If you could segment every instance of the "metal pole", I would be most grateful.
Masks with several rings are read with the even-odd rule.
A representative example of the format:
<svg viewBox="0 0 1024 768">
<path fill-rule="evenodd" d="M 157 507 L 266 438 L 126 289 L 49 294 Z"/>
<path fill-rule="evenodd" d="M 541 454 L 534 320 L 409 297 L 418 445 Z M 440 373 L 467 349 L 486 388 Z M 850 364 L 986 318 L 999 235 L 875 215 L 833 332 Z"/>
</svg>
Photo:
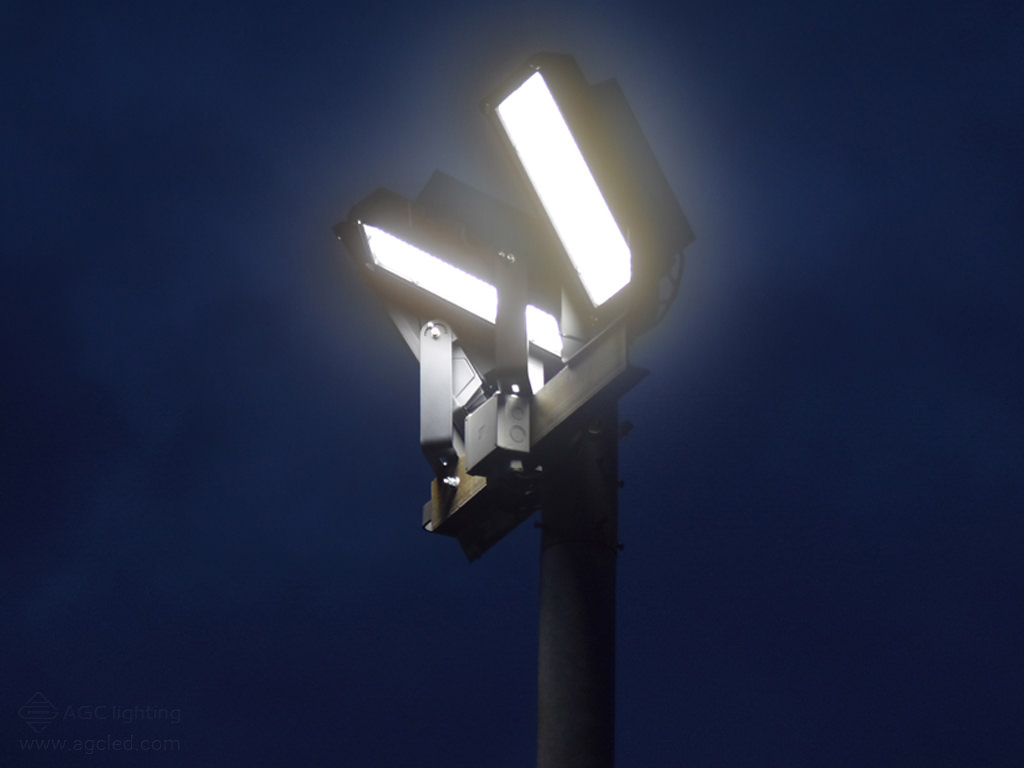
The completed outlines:
<svg viewBox="0 0 1024 768">
<path fill-rule="evenodd" d="M 618 421 L 616 403 L 597 408 L 581 425 L 559 463 L 546 466 L 542 502 L 538 690 L 538 768 L 611 768 L 614 764 L 615 593 L 616 578 L 618 469 L 617 464 Z"/>
</svg>

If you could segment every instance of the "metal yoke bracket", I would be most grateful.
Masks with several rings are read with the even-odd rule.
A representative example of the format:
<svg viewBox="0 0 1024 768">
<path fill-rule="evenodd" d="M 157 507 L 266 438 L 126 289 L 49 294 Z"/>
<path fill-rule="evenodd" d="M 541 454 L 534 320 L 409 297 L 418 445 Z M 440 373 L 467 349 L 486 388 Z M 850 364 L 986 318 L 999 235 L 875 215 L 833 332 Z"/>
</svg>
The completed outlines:
<svg viewBox="0 0 1024 768">
<path fill-rule="evenodd" d="M 430 321 L 423 325 L 419 333 L 420 349 L 420 441 L 422 450 L 440 482 L 449 485 L 457 483 L 456 467 L 458 459 L 453 443 L 453 335 L 449 326 L 438 321 Z"/>
<path fill-rule="evenodd" d="M 495 366 L 491 375 L 498 388 L 488 400 L 467 416 L 465 432 L 467 470 L 475 474 L 504 474 L 513 466 L 522 468 L 522 457 L 530 452 L 530 416 L 532 388 L 529 372 L 528 341 L 526 322 L 527 278 L 525 266 L 511 253 L 498 252 L 495 260 L 494 275 L 498 299 L 495 334 Z"/>
<path fill-rule="evenodd" d="M 629 365 L 627 333 L 624 323 L 619 323 L 600 335 L 587 345 L 533 397 L 528 423 L 531 464 L 558 463 L 573 439 L 577 414 L 588 411 L 597 404 L 613 402 L 643 379 L 647 371 Z M 461 481 L 456 487 L 436 481 L 431 485 L 431 499 L 423 506 L 423 524 L 426 530 L 456 538 L 469 559 L 475 560 L 534 511 L 539 503 L 535 495 L 517 492 L 507 483 L 517 478 L 486 477 L 469 473 L 470 445 L 478 425 L 471 423 L 472 413 L 466 423 L 466 456 L 460 458 L 455 472 Z M 491 440 L 496 441 L 494 416 L 488 416 L 479 426 L 489 425 Z M 521 488 L 530 491 L 528 483 Z"/>
<path fill-rule="evenodd" d="M 515 254 L 499 252 L 495 260 L 494 277 L 498 300 L 496 318 L 495 353 L 495 375 L 501 392 L 527 396 L 531 395 L 531 386 L 528 371 L 528 339 L 525 313 L 527 304 L 527 273 L 524 264 L 518 263 Z"/>
</svg>

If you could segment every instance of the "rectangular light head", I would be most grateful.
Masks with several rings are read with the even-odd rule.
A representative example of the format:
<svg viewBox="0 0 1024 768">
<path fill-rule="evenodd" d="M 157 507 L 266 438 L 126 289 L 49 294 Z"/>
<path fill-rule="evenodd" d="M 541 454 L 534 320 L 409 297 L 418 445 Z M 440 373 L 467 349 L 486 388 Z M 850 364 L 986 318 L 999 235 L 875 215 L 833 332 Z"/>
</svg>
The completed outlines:
<svg viewBox="0 0 1024 768">
<path fill-rule="evenodd" d="M 425 290 L 491 323 L 495 321 L 498 297 L 494 286 L 384 230 L 366 223 L 361 223 L 373 263 L 405 281 Z"/>
<path fill-rule="evenodd" d="M 582 285 L 594 307 L 600 307 L 631 281 L 631 251 L 541 70 L 536 70 L 499 102 L 494 111 Z"/>
<path fill-rule="evenodd" d="M 451 261 L 437 256 L 383 229 L 364 222 L 359 222 L 373 263 L 396 277 L 464 310 L 493 325 L 496 321 L 499 296 L 494 286 L 454 265 Z M 528 341 L 556 355 L 562 354 L 562 339 L 556 317 L 532 305 L 526 305 L 526 325 Z"/>
</svg>

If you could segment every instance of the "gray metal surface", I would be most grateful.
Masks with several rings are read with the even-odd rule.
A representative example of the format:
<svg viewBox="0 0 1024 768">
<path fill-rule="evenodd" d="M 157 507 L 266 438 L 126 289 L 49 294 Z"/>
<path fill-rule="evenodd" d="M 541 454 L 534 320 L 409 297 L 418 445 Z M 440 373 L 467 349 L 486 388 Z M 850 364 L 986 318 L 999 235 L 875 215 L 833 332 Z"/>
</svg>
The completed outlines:
<svg viewBox="0 0 1024 768">
<path fill-rule="evenodd" d="M 475 461 L 478 467 L 485 456 L 497 446 L 496 419 L 498 400 L 494 394 L 486 412 L 470 414 L 466 422 L 466 455 L 458 462 L 459 482 L 457 487 L 441 487 L 437 480 L 431 486 L 431 500 L 424 506 L 423 517 L 427 530 L 455 537 L 471 560 L 475 559 L 537 509 L 538 503 L 529 477 L 510 476 L 504 484 L 490 483 L 483 477 L 469 473 L 467 469 Z M 596 402 L 614 402 L 646 375 L 646 371 L 628 365 L 626 329 L 620 324 L 589 343 L 533 397 L 530 416 L 530 467 L 556 461 L 565 450 L 574 431 L 570 421 L 587 405 Z M 473 439 L 480 441 L 472 448 Z"/>
<path fill-rule="evenodd" d="M 457 459 L 453 446 L 452 393 L 453 370 L 452 346 L 453 342 L 451 330 L 443 323 L 433 321 L 424 324 L 420 332 L 420 441 L 423 452 L 439 478 L 447 475 Z"/>
</svg>

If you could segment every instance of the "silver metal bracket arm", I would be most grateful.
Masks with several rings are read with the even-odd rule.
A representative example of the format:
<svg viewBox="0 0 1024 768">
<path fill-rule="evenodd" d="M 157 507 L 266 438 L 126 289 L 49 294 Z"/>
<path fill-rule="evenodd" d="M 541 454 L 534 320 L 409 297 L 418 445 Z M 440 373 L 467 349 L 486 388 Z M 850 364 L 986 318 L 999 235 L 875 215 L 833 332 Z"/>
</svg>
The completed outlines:
<svg viewBox="0 0 1024 768">
<path fill-rule="evenodd" d="M 440 482 L 456 475 L 457 455 L 453 445 L 453 336 L 450 327 L 438 321 L 430 321 L 423 325 L 420 331 L 420 440 L 422 450 Z"/>
</svg>

